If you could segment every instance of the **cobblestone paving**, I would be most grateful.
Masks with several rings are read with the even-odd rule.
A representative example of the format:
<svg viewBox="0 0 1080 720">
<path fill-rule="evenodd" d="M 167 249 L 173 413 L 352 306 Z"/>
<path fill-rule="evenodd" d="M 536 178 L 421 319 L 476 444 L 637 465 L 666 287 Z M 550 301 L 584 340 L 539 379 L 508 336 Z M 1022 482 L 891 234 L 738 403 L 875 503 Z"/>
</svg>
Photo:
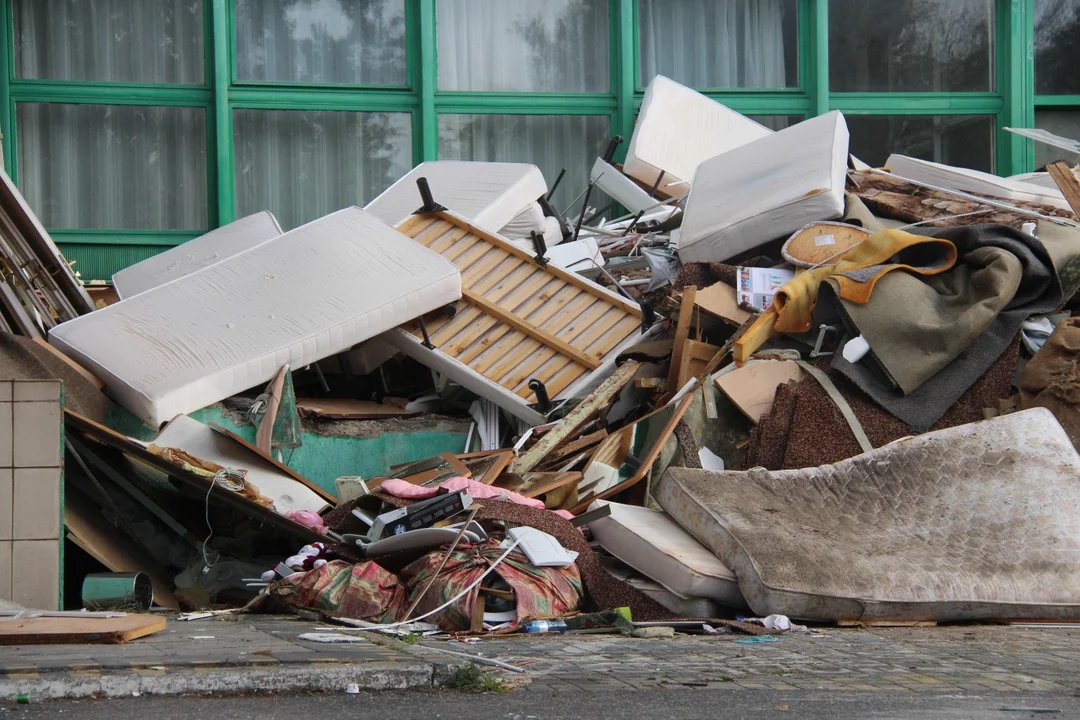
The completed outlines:
<svg viewBox="0 0 1080 720">
<path fill-rule="evenodd" d="M 1026 629 L 1001 626 L 956 626 L 919 628 L 825 629 L 811 635 L 781 635 L 772 643 L 743 643 L 743 636 L 678 636 L 674 639 L 640 640 L 608 635 L 551 636 L 484 640 L 473 644 L 424 642 L 424 644 L 480 654 L 527 668 L 532 689 L 651 689 L 660 686 L 740 689 L 821 690 L 963 693 L 1010 692 L 1074 693 L 1080 690 L 1080 629 Z"/>
</svg>

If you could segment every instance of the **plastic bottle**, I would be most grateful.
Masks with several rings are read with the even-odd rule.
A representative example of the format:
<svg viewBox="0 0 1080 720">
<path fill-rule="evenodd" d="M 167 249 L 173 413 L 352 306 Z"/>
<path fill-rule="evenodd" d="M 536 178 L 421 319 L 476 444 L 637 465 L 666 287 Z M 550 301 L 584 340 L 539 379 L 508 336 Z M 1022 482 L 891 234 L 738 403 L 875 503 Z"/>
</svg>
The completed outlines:
<svg viewBox="0 0 1080 720">
<path fill-rule="evenodd" d="M 557 619 L 551 620 L 533 620 L 524 625 L 523 630 L 527 633 L 544 633 L 553 632 L 564 633 L 568 629 L 565 621 Z"/>
</svg>

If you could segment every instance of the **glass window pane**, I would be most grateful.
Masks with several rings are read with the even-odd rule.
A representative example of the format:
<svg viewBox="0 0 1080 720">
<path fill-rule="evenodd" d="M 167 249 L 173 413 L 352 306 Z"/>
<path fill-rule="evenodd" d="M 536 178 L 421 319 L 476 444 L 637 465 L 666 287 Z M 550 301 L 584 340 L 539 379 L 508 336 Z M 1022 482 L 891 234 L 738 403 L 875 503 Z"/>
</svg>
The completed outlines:
<svg viewBox="0 0 1080 720">
<path fill-rule="evenodd" d="M 235 0 L 236 78 L 240 81 L 367 85 L 406 85 L 405 0 Z"/>
<path fill-rule="evenodd" d="M 1070 139 L 1080 139 L 1080 110 L 1047 110 L 1035 112 L 1035 127 Z M 1039 168 L 1062 159 L 1072 166 L 1077 160 L 1076 155 L 1066 150 L 1056 148 L 1041 142 L 1035 142 L 1035 167 Z"/>
<path fill-rule="evenodd" d="M 850 152 L 863 161 L 875 167 L 883 166 L 888 156 L 894 153 L 971 169 L 994 172 L 995 117 L 982 115 L 859 116 L 847 115 L 846 119 L 850 134 Z"/>
<path fill-rule="evenodd" d="M 1077 63 L 1076 39 L 1080 34 L 1080 3 L 1075 0 L 1035 0 L 1035 74 L 1036 94 L 1047 95 L 1080 94 L 1080 67 Z"/>
<path fill-rule="evenodd" d="M 290 229 L 342 208 L 367 203 L 411 168 L 411 116 L 407 113 L 374 113 L 327 111 L 290 111 L 251 109 L 233 110 L 235 196 L 238 217 L 266 209 L 273 211 L 283 228 Z"/>
<path fill-rule="evenodd" d="M 994 48 L 995 20 L 993 0 L 829 0 L 829 81 L 832 92 L 969 92 L 994 90 Z"/>
<path fill-rule="evenodd" d="M 559 210 L 564 210 L 587 185 L 590 169 L 596 157 L 602 155 L 611 137 L 609 116 L 561 115 L 494 115 L 484 114 L 462 115 L 444 114 L 439 116 L 439 158 L 445 160 L 470 160 L 532 163 L 539 167 L 550 186 L 564 167 L 567 173 L 556 190 L 553 202 Z M 589 203 L 595 207 L 603 207 L 607 201 L 599 202 L 595 191 Z"/>
<path fill-rule="evenodd" d="M 21 191 L 47 228 L 75 229 L 196 230 L 207 229 L 206 111 L 202 108 L 29 103 L 17 103 L 18 180 Z"/>
<path fill-rule="evenodd" d="M 797 0 L 638 0 L 639 85 L 643 87 L 659 73 L 688 86 L 701 89 L 718 88 L 785 88 L 798 86 L 798 45 Z"/>
<path fill-rule="evenodd" d="M 204 20 L 202 0 L 13 0 L 15 74 L 17 78 L 109 82 L 188 84 L 204 85 Z"/>
<path fill-rule="evenodd" d="M 747 117 L 775 131 L 781 130 L 796 124 L 804 120 L 803 115 L 747 115 Z"/>
<path fill-rule="evenodd" d="M 609 12 L 606 0 L 440 0 L 437 5 L 438 67 L 439 89 L 455 91 L 548 92 L 606 92 L 610 89 Z"/>
</svg>

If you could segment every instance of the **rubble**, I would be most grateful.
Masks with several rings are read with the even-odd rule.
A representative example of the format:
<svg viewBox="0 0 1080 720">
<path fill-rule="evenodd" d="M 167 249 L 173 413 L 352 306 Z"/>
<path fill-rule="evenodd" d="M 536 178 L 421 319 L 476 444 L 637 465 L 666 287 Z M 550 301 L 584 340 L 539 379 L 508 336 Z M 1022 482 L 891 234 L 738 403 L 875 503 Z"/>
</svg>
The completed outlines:
<svg viewBox="0 0 1080 720">
<path fill-rule="evenodd" d="M 649 85 L 623 166 L 614 157 L 622 138 L 612 139 L 574 203 L 561 214 L 538 167 L 521 163 L 437 161 L 420 164 L 366 206 L 343 209 L 284 234 L 269 211 L 253 214 L 116 274 L 118 301 L 98 310 L 8 181 L 0 194 L 1 254 L 36 271 L 0 281 L 0 364 L 10 379 L 63 381 L 63 536 L 80 562 L 63 569 L 69 584 L 92 572 L 144 573 L 159 609 L 297 613 L 369 632 L 507 635 L 526 632 L 766 633 L 813 622 L 1080 618 L 1071 479 L 1077 470 L 1073 302 L 1080 283 L 1080 184 L 1068 166 L 1051 166 L 1045 178 L 1003 178 L 894 154 L 885 168 L 870 168 L 850 158 L 845 118 L 837 110 L 776 132 L 659 75 Z M 592 207 L 594 189 L 620 205 L 611 211 Z M 13 517 L 32 506 L 15 491 Z"/>
</svg>

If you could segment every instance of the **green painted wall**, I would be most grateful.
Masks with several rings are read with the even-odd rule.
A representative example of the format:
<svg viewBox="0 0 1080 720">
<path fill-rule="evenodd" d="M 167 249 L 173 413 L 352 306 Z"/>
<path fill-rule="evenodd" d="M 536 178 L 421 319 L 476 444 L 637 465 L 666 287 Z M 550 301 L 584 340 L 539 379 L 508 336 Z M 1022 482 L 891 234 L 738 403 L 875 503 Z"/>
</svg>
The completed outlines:
<svg viewBox="0 0 1080 720">
<path fill-rule="evenodd" d="M 416 461 L 444 452 L 463 453 L 470 421 L 447 420 L 436 422 L 421 418 L 389 421 L 363 421 L 366 437 L 329 436 L 307 431 L 303 432 L 303 445 L 286 457 L 288 466 L 330 493 L 336 494 L 335 481 L 338 477 L 352 475 L 368 477 L 384 472 L 392 465 Z M 152 441 L 157 433 L 144 425 L 141 420 L 120 407 L 108 419 L 107 423 L 113 430 L 146 442 Z M 223 411 L 219 405 L 190 413 L 190 417 L 205 423 L 216 423 L 236 433 L 250 442 L 255 442 L 254 426 L 237 426 Z M 371 428 L 385 428 L 385 432 L 372 432 Z"/>
</svg>

